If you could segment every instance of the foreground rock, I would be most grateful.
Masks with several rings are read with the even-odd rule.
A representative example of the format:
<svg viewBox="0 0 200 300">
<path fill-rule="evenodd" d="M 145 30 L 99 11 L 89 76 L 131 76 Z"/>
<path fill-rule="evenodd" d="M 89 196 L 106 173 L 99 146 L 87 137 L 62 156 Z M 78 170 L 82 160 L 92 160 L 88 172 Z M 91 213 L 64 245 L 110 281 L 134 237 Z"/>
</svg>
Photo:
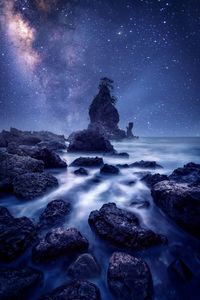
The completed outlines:
<svg viewBox="0 0 200 300">
<path fill-rule="evenodd" d="M 27 174 L 17 176 L 13 181 L 13 187 L 14 193 L 17 197 L 29 200 L 38 197 L 42 196 L 49 190 L 58 186 L 58 182 L 56 178 L 50 174 L 46 173 L 25 173 Z"/>
<path fill-rule="evenodd" d="M 111 257 L 109 263 L 108 273 L 107 275 L 108 285 L 111 291 L 118 300 L 147 300 L 152 299 L 153 289 L 153 285 L 152 280 L 151 273 L 147 264 L 147 263 L 140 259 L 134 257 L 125 253 L 115 252 Z"/>
<path fill-rule="evenodd" d="M 32 268 L 16 269 L 11 269 L 5 268 L 7 269 L 0 270 L 0 298 L 1 300 L 28 299 L 27 296 L 28 292 L 39 283 L 42 279 L 42 273 L 39 271 Z"/>
<path fill-rule="evenodd" d="M 85 280 L 78 280 L 72 282 L 68 284 L 63 285 L 55 289 L 51 292 L 41 297 L 40 300 L 101 300 L 101 297 L 100 292 L 97 286 L 96 285 Z"/>
<path fill-rule="evenodd" d="M 71 264 L 68 269 L 68 274 L 72 277 L 76 279 L 84 279 L 98 276 L 100 273 L 100 268 L 94 257 L 90 254 L 86 253 L 79 256 L 76 260 L 76 261 Z"/>
<path fill-rule="evenodd" d="M 105 165 L 101 168 L 100 173 L 103 174 L 111 174 L 115 175 L 119 174 L 119 169 L 118 167 L 106 164 L 103 164 Z"/>
<path fill-rule="evenodd" d="M 64 222 L 66 216 L 70 213 L 71 209 L 71 205 L 68 201 L 68 203 L 62 200 L 54 200 L 47 204 L 47 206 L 40 216 L 39 221 L 39 227 L 44 227 L 53 226 L 60 223 Z"/>
<path fill-rule="evenodd" d="M 91 130 L 83 130 L 81 131 L 75 132 L 70 135 L 68 139 L 69 141 L 68 152 L 77 152 L 81 151 L 86 152 L 114 152 L 114 149 L 110 142 L 101 134 L 97 131 Z"/>
<path fill-rule="evenodd" d="M 167 175 L 156 173 L 158 174 L 148 174 L 144 176 L 141 180 L 142 181 L 146 183 L 148 185 L 146 186 L 153 187 L 153 185 L 159 182 L 166 180 L 168 180 L 168 176 Z"/>
<path fill-rule="evenodd" d="M 134 250 L 140 250 L 145 249 L 149 247 L 162 244 L 166 242 L 166 238 L 161 235 L 156 233 L 149 229 L 143 228 L 140 226 L 139 221 L 135 214 L 119 208 L 113 203 L 109 203 L 103 205 L 99 211 L 97 210 L 90 213 L 89 218 L 89 223 L 98 235 L 102 238 L 110 242 L 119 247 Z"/>
<path fill-rule="evenodd" d="M 40 241 L 33 249 L 33 259 L 38 262 L 45 262 L 53 260 L 59 257 L 59 256 L 66 255 L 70 253 L 74 253 L 82 251 L 87 250 L 89 244 L 88 243 L 87 239 L 83 236 L 81 234 L 78 230 L 74 228 L 64 229 L 60 227 L 52 230 L 47 233 L 44 239 L 40 240 Z"/>
<path fill-rule="evenodd" d="M 15 143 L 10 143 L 7 148 L 7 151 L 11 154 L 16 154 L 22 156 L 29 156 L 35 159 L 43 161 L 45 169 L 46 168 L 66 168 L 67 166 L 66 162 L 61 159 L 58 154 L 57 155 L 54 151 L 47 149 L 49 148 L 41 148 L 37 146 L 29 146 L 23 145 L 19 146 Z"/>
<path fill-rule="evenodd" d="M 200 186 L 190 186 L 184 183 L 178 183 L 171 181 L 162 181 L 162 182 L 155 184 L 152 189 L 152 196 L 156 204 L 171 218 L 180 226 L 187 231 L 200 239 L 200 217 L 199 219 L 200 211 Z"/>
<path fill-rule="evenodd" d="M 18 257 L 29 247 L 36 236 L 36 229 L 33 223 L 26 217 L 14 218 L 5 207 L 0 206 L 0 262 L 8 262 L 12 261 Z"/>
<path fill-rule="evenodd" d="M 71 163 L 70 167 L 71 166 L 76 167 L 99 167 L 103 165 L 103 159 L 99 157 L 80 157 L 76 159 Z"/>
<path fill-rule="evenodd" d="M 182 168 L 179 168 L 175 169 L 171 175 L 170 174 L 169 179 L 180 183 L 188 183 L 193 184 L 200 183 L 199 181 L 200 179 L 200 164 L 196 164 L 192 162 L 191 162 L 187 164 Z"/>
<path fill-rule="evenodd" d="M 30 157 L 24 157 L 16 155 L 12 155 L 5 152 L 0 152 L 0 190 L 4 191 L 12 191 L 13 187 L 13 182 L 15 178 L 19 175 L 21 175 L 27 173 L 39 173 L 43 172 L 44 167 L 44 163 L 41 161 L 34 159 Z"/>
<path fill-rule="evenodd" d="M 0 147 L 2 147 L 7 146 L 10 142 L 14 142 L 19 145 L 35 145 L 42 142 L 52 142 L 56 143 L 63 144 L 63 147 L 65 147 L 65 138 L 63 135 L 59 135 L 46 131 L 37 131 L 39 132 L 31 131 L 22 131 L 14 128 L 10 128 L 10 131 L 7 131 L 3 130 L 0 134 L 0 142 L 1 140 Z"/>
<path fill-rule="evenodd" d="M 74 173 L 75 175 L 86 176 L 88 175 L 88 171 L 84 168 L 81 167 L 81 168 L 75 170 Z"/>
<path fill-rule="evenodd" d="M 140 160 L 142 161 L 135 162 L 129 165 L 130 167 L 135 168 L 150 169 L 156 169 L 163 168 L 162 166 L 158 164 L 154 161 L 146 161 Z"/>
</svg>

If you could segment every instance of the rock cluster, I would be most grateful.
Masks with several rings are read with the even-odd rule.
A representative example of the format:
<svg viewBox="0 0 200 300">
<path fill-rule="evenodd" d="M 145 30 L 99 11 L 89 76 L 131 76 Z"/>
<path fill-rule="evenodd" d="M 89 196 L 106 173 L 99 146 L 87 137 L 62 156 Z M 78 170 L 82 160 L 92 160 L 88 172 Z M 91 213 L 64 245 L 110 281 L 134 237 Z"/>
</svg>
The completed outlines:
<svg viewBox="0 0 200 300">
<path fill-rule="evenodd" d="M 163 236 L 154 232 L 151 230 L 146 228 L 142 228 L 139 223 L 139 220 L 135 214 L 131 212 L 118 208 L 115 203 L 109 203 L 103 205 L 99 211 L 97 210 L 91 212 L 89 216 L 89 223 L 98 235 L 102 238 L 110 242 L 119 247 L 132 250 L 140 250 L 145 249 L 149 247 L 166 243 L 166 238 Z"/>
</svg>

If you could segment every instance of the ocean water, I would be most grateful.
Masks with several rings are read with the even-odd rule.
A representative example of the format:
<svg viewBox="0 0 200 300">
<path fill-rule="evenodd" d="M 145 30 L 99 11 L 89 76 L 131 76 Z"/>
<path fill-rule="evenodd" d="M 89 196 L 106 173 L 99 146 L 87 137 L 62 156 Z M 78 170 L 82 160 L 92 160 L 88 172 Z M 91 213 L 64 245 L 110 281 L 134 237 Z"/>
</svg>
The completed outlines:
<svg viewBox="0 0 200 300">
<path fill-rule="evenodd" d="M 95 168 L 89 169 L 89 176 L 85 177 L 77 176 L 72 173 L 76 168 L 68 167 L 66 171 L 54 170 L 50 170 L 57 178 L 59 182 L 59 187 L 43 197 L 35 200 L 26 201 L 18 200 L 14 196 L 2 195 L 0 199 L 0 205 L 6 206 L 15 217 L 26 216 L 37 222 L 41 212 L 49 202 L 55 199 L 69 200 L 72 204 L 72 212 L 66 220 L 64 226 L 67 227 L 75 227 L 80 230 L 82 234 L 86 236 L 90 243 L 89 252 L 95 256 L 101 267 L 101 276 L 98 278 L 91 278 L 90 281 L 95 282 L 100 289 L 103 300 L 113 299 L 107 287 L 106 275 L 109 259 L 114 250 L 120 250 L 99 239 L 91 230 L 88 224 L 88 217 L 91 211 L 100 208 L 104 203 L 115 202 L 117 206 L 136 213 L 140 219 L 141 225 L 148 227 L 157 232 L 164 234 L 168 237 L 168 245 L 151 248 L 145 251 L 131 252 L 132 255 L 143 258 L 149 265 L 152 274 L 154 286 L 154 298 L 166 300 L 169 299 L 198 299 L 199 294 L 198 279 L 200 276 L 200 245 L 198 241 L 177 226 L 155 206 L 152 200 L 149 188 L 145 184 L 140 181 L 141 173 L 145 170 L 137 169 L 121 169 L 119 175 L 115 176 L 101 176 L 99 183 L 94 183 L 92 179 L 96 176 L 99 176 L 99 168 Z M 129 152 L 130 159 L 103 155 L 104 162 L 109 164 L 130 163 L 141 160 L 154 160 L 163 166 L 163 169 L 151 172 L 157 172 L 169 175 L 174 169 L 192 161 L 200 164 L 200 138 L 141 138 L 133 141 L 113 142 L 115 149 L 119 152 Z M 30 299 L 37 299 L 43 293 L 47 292 L 60 285 L 69 281 L 70 279 L 67 274 L 67 268 L 70 263 L 76 256 L 72 257 L 66 256 L 46 265 L 36 265 L 31 262 L 30 255 L 31 249 L 16 261 L 9 265 L 12 267 L 29 265 L 42 270 L 44 273 L 44 279 L 42 285 L 33 292 Z M 167 267 L 177 257 L 182 258 L 187 264 L 194 274 L 194 280 L 189 283 L 181 283 L 170 277 Z M 61 153 L 62 158 L 67 161 L 68 165 L 76 158 L 80 156 L 95 156 L 95 154 L 90 155 L 82 153 L 70 154 L 65 151 Z M 150 202 L 150 207 L 146 208 L 140 208 L 130 204 L 134 201 L 142 202 L 146 200 Z M 126 184 L 130 181 L 136 181 L 131 185 Z"/>
</svg>

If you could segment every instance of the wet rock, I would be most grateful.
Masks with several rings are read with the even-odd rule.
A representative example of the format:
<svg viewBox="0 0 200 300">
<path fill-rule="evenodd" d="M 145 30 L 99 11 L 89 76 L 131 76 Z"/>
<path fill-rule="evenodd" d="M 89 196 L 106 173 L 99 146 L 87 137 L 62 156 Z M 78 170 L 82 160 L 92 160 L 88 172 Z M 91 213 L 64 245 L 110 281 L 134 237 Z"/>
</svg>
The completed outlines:
<svg viewBox="0 0 200 300">
<path fill-rule="evenodd" d="M 71 281 L 73 282 L 61 286 L 55 289 L 51 292 L 41 297 L 40 300 L 101 300 L 101 297 L 100 292 L 97 286 L 96 285 L 85 280 L 78 280 L 74 281 Z"/>
<path fill-rule="evenodd" d="M 23 157 L 21 156 L 8 154 L 7 152 L 0 152 L 0 181 L 4 181 L 4 188 L 6 187 L 7 190 L 12 191 L 13 185 L 13 180 L 19 175 L 24 174 L 30 172 L 43 172 L 44 167 L 44 163 L 41 161 L 34 159 L 30 157 Z"/>
<path fill-rule="evenodd" d="M 149 229 L 143 228 L 140 226 L 139 221 L 137 217 L 134 213 L 118 208 L 115 203 L 109 203 L 103 205 L 99 211 L 97 210 L 91 212 L 88 220 L 90 225 L 100 237 L 110 242 L 119 247 L 134 250 L 138 250 L 145 249 L 149 247 L 166 243 L 166 238 L 161 235 L 156 233 Z"/>
<path fill-rule="evenodd" d="M 36 229 L 32 221 L 25 217 L 18 218 L 14 218 L 5 207 L 0 206 L 0 262 L 8 262 L 12 261 L 18 257 L 29 247 L 36 236 Z"/>
<path fill-rule="evenodd" d="M 124 180 L 126 181 L 122 181 L 121 183 L 128 186 L 132 186 L 137 182 L 134 180 Z"/>
<path fill-rule="evenodd" d="M 115 252 L 111 257 L 109 263 L 108 273 L 107 275 L 108 285 L 115 298 L 121 300 L 147 300 L 152 299 L 153 290 L 153 286 L 151 273 L 147 263 L 142 260 L 132 256 L 125 253 Z"/>
<path fill-rule="evenodd" d="M 76 159 L 71 163 L 70 167 L 71 166 L 78 167 L 99 167 L 103 165 L 103 159 L 99 157 L 80 157 Z"/>
<path fill-rule="evenodd" d="M 180 259 L 176 259 L 169 265 L 168 270 L 169 273 L 172 278 L 173 279 L 186 282 L 191 280 L 193 276 L 193 274 L 189 267 L 186 265 L 184 261 Z"/>
<path fill-rule="evenodd" d="M 47 204 L 47 206 L 40 216 L 39 221 L 39 227 L 50 226 L 52 226 L 64 222 L 66 216 L 70 213 L 71 209 L 71 204 L 62 200 L 54 200 Z"/>
<path fill-rule="evenodd" d="M 162 166 L 158 164 L 154 161 L 146 161 L 140 160 L 142 161 L 135 162 L 129 165 L 130 167 L 135 168 L 154 169 L 163 168 Z"/>
<path fill-rule="evenodd" d="M 157 173 L 158 174 L 148 174 L 144 176 L 141 180 L 142 181 L 146 183 L 147 185 L 147 186 L 151 187 L 155 184 L 162 181 L 167 180 L 168 180 L 168 176 L 166 175 L 161 174 Z"/>
<path fill-rule="evenodd" d="M 86 253 L 79 256 L 76 260 L 76 261 L 71 264 L 68 269 L 68 274 L 72 277 L 76 279 L 83 279 L 87 278 L 94 277 L 98 276 L 100 273 L 100 268 L 95 258 L 90 254 Z"/>
<path fill-rule="evenodd" d="M 131 206 L 134 206 L 138 208 L 138 209 L 147 208 L 150 206 L 150 202 L 148 201 L 132 201 L 131 204 Z"/>
<path fill-rule="evenodd" d="M 27 297 L 32 288 L 36 286 L 42 279 L 42 274 L 41 272 L 37 270 L 32 268 L 28 268 L 12 269 L 7 268 L 5 269 L 1 269 L 0 272 L 0 298 L 1 300 L 28 299 Z"/>
<path fill-rule="evenodd" d="M 58 182 L 56 178 L 50 174 L 46 173 L 27 173 L 22 175 L 18 175 L 13 181 L 13 189 L 14 193 L 17 197 L 29 200 L 43 195 L 49 190 L 58 186 Z"/>
<path fill-rule="evenodd" d="M 200 186 L 192 187 L 184 183 L 183 184 L 170 181 L 163 181 L 154 185 L 151 192 L 155 203 L 161 209 L 180 226 L 187 231 L 200 239 L 200 217 L 199 219 L 200 211 Z"/>
<path fill-rule="evenodd" d="M 192 184 L 195 183 L 200 180 L 200 164 L 196 164 L 192 162 L 191 162 L 187 164 L 182 168 L 179 168 L 175 169 L 171 175 L 170 174 L 169 179 L 180 183 L 188 183 Z"/>
<path fill-rule="evenodd" d="M 77 152 L 81 151 L 88 152 L 114 152 L 114 149 L 110 142 L 103 135 L 96 131 L 92 130 L 84 130 L 76 132 L 75 132 L 70 135 L 69 140 L 68 152 Z"/>
<path fill-rule="evenodd" d="M 105 165 L 101 168 L 100 173 L 103 174 L 111 174 L 115 175 L 119 174 L 119 168 L 115 166 L 106 164 L 103 164 Z"/>
<path fill-rule="evenodd" d="M 114 156 L 127 159 L 128 157 L 129 159 L 129 154 L 126 152 L 122 152 L 120 153 L 114 153 L 113 156 Z"/>
<path fill-rule="evenodd" d="M 32 251 L 34 261 L 39 262 L 45 262 L 53 260 L 60 256 L 69 254 L 70 253 L 74 253 L 82 251 L 87 250 L 88 246 L 89 245 L 87 240 L 77 229 L 73 228 L 66 229 L 59 227 L 48 232 L 44 238 L 33 248 L 33 253 Z"/>
<path fill-rule="evenodd" d="M 87 176 L 88 175 L 88 171 L 84 168 L 81 167 L 81 168 L 75 170 L 74 173 L 76 175 Z"/>
<path fill-rule="evenodd" d="M 46 148 L 41 148 L 43 149 L 38 148 L 35 152 L 34 154 L 30 155 L 32 157 L 39 160 L 42 160 L 44 163 L 45 168 L 66 168 L 67 166 L 66 162 L 61 159 L 60 156 L 53 151 Z"/>
</svg>

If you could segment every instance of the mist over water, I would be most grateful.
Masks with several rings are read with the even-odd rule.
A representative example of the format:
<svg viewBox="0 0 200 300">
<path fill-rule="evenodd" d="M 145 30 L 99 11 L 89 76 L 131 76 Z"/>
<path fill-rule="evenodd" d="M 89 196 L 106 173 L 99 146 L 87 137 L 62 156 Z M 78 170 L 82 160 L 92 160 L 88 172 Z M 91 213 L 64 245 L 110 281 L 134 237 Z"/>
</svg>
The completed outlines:
<svg viewBox="0 0 200 300">
<path fill-rule="evenodd" d="M 198 241 L 178 227 L 162 213 L 154 204 L 148 187 L 140 181 L 141 175 L 145 170 L 129 168 L 120 170 L 120 174 L 116 176 L 99 176 L 99 168 L 89 169 L 89 176 L 85 177 L 73 175 L 74 167 L 70 167 L 64 172 L 52 171 L 59 181 L 59 187 L 55 190 L 41 198 L 34 200 L 26 201 L 18 200 L 13 196 L 5 196 L 0 199 L 0 204 L 7 207 L 15 217 L 26 216 L 32 218 L 36 223 L 42 210 L 46 207 L 47 203 L 55 199 L 69 200 L 72 205 L 72 211 L 68 218 L 66 218 L 65 227 L 75 227 L 80 230 L 82 234 L 86 236 L 90 243 L 89 251 L 94 255 L 101 266 L 102 271 L 100 277 L 96 279 L 92 278 L 90 280 L 98 285 L 101 290 L 103 300 L 113 299 L 107 288 L 106 275 L 109 258 L 112 253 L 116 248 L 101 240 L 92 232 L 88 223 L 88 217 L 91 211 L 100 208 L 104 203 L 115 202 L 118 207 L 132 211 L 137 214 L 140 219 L 142 226 L 146 226 L 158 232 L 167 236 L 169 241 L 167 246 L 161 246 L 142 251 L 131 253 L 133 255 L 144 258 L 148 263 L 152 273 L 154 285 L 155 299 L 161 299 L 165 300 L 169 299 L 187 299 L 187 289 L 181 290 L 181 298 L 178 295 L 168 275 L 167 266 L 176 258 L 175 253 L 181 249 L 181 253 L 185 258 L 188 265 L 195 274 L 200 272 L 197 266 L 200 262 L 196 254 L 199 248 Z M 142 138 L 134 141 L 113 142 L 113 145 L 118 152 L 128 152 L 130 156 L 129 159 L 117 157 L 103 156 L 104 162 L 111 164 L 130 163 L 140 160 L 154 160 L 165 168 L 154 172 L 157 173 L 170 174 L 174 169 L 192 161 L 200 164 L 200 138 Z M 70 280 L 67 274 L 67 268 L 73 257 L 67 256 L 47 265 L 34 265 L 34 267 L 44 270 L 44 286 L 39 288 L 33 295 L 31 299 L 37 299 L 41 292 L 49 291 L 58 286 Z M 90 156 L 82 153 L 74 154 L 63 152 L 61 156 L 67 161 L 68 165 L 75 159 L 80 156 Z M 150 208 L 139 208 L 130 204 L 134 201 L 141 202 L 145 200 L 150 202 Z M 28 258 L 27 253 L 10 266 L 23 265 L 27 264 Z M 134 184 L 128 185 L 131 180 Z M 94 177 L 100 180 L 94 181 Z M 91 156 L 95 156 L 94 152 Z M 196 287 L 194 284 L 194 292 Z"/>
</svg>

